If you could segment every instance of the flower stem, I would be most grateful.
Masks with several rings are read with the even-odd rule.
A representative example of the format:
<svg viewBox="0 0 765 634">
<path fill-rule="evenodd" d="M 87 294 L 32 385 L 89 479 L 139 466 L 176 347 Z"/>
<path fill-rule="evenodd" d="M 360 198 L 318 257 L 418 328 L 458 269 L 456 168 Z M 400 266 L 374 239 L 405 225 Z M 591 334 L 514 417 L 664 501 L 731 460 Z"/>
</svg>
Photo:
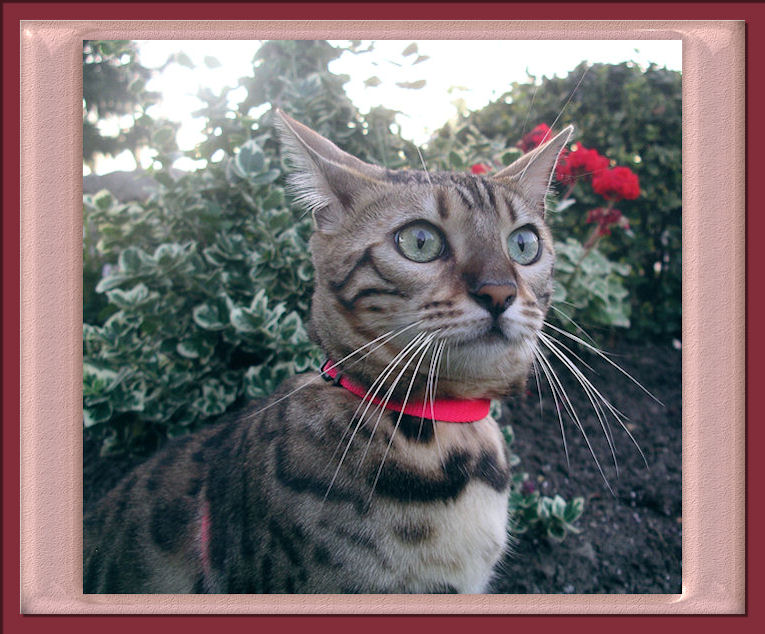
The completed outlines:
<svg viewBox="0 0 765 634">
<path fill-rule="evenodd" d="M 580 270 L 582 261 L 587 257 L 592 250 L 598 243 L 602 237 L 600 230 L 601 229 L 600 224 L 596 224 L 593 228 L 583 246 L 583 252 L 577 261 L 567 281 L 567 285 L 571 285 L 576 278 Z M 605 211 L 609 211 L 614 207 L 615 201 L 613 200 L 609 200 Z"/>
</svg>

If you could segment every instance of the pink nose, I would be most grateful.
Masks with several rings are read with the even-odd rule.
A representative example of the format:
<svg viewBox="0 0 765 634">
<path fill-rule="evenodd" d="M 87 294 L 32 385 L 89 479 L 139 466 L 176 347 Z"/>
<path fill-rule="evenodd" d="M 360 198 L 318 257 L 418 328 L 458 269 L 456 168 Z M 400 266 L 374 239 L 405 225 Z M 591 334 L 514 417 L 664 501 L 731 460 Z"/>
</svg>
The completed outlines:
<svg viewBox="0 0 765 634">
<path fill-rule="evenodd" d="M 507 284 L 483 284 L 474 295 L 478 302 L 496 317 L 509 307 L 513 302 L 517 293 L 517 286 L 511 282 Z"/>
</svg>

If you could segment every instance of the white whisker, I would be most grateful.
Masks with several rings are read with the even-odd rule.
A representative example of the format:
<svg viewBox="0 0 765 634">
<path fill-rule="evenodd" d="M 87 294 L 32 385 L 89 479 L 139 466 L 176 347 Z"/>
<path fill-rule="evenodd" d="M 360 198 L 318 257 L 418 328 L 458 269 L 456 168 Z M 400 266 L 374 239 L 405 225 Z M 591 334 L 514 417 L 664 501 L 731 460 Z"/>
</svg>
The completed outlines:
<svg viewBox="0 0 765 634">
<path fill-rule="evenodd" d="M 421 320 L 413 323 L 397 331 L 390 331 L 363 345 L 333 364 L 329 369 L 333 369 L 337 367 L 345 361 L 351 358 L 363 350 L 384 338 L 390 337 L 348 367 L 352 367 L 397 336 L 422 322 Z M 307 382 L 271 403 L 251 414 L 251 416 L 255 416 L 267 410 L 283 401 L 323 377 L 320 372 L 318 375 L 308 380 Z"/>
<path fill-rule="evenodd" d="M 430 333 L 425 336 L 424 341 L 421 338 L 418 342 L 419 346 L 412 354 L 410 358 L 399 372 L 387 392 L 382 402 L 379 406 L 379 413 L 371 434 L 361 458 L 357 466 L 357 474 L 367 455 L 374 437 L 386 408 L 395 389 L 402 376 L 403 376 L 411 363 L 423 347 L 427 352 L 427 348 L 436 335 L 435 333 Z M 412 376 L 412 382 L 416 377 L 416 373 Z M 425 335 L 426 333 L 420 333 Z"/>
<path fill-rule="evenodd" d="M 381 338 L 392 335 L 388 337 L 359 359 L 348 366 L 348 370 L 353 367 L 365 359 L 374 352 L 411 328 L 420 324 L 422 320 L 414 322 L 403 328 L 395 331 L 390 331 L 358 349 L 353 353 L 334 363 L 328 367 L 328 370 L 332 370 L 339 367 L 342 363 L 354 354 L 364 348 L 379 341 Z M 330 463 L 331 463 L 344 440 L 346 435 L 352 424 L 355 418 L 355 414 L 342 436 L 337 446 L 330 459 Z M 309 383 L 321 377 L 321 373 L 318 377 L 312 379 Z M 374 387 L 374 383 L 370 388 Z M 297 389 L 302 389 L 305 385 L 300 388 Z M 356 413 L 358 413 L 358 409 L 357 407 Z"/>
<path fill-rule="evenodd" d="M 420 419 L 417 438 L 418 442 L 420 439 L 424 423 L 425 415 L 425 411 L 428 395 L 431 388 L 431 384 L 435 366 L 436 359 L 439 351 L 443 346 L 444 342 L 441 341 L 438 348 L 435 353 L 431 355 L 429 367 L 427 375 L 426 384 L 423 399 L 422 413 Z"/>
<path fill-rule="evenodd" d="M 435 366 L 434 381 L 431 385 L 431 413 L 433 410 L 433 399 L 435 398 L 436 390 L 445 341 L 442 341 L 439 348 L 438 355 L 438 359 Z M 445 470 L 445 462 L 438 437 L 436 420 L 432 420 L 434 439 L 437 451 L 442 468 Z M 446 343 L 447 359 L 448 357 L 449 347 Z"/>
<path fill-rule="evenodd" d="M 541 352 L 536 356 L 543 368 L 546 367 L 549 372 L 548 379 L 551 375 L 560 390 L 560 395 L 564 406 L 582 435 L 588 448 L 603 479 L 607 488 L 613 495 L 614 492 L 605 474 L 583 426 L 561 382 L 548 360 Z"/>
<path fill-rule="evenodd" d="M 531 113 L 533 111 L 533 107 L 536 95 L 538 90 L 538 85 L 534 85 L 534 90 L 529 108 L 527 111 L 522 127 L 521 137 L 525 136 L 526 127 Z"/>
<path fill-rule="evenodd" d="M 554 344 L 545 334 L 540 332 L 540 341 L 545 344 L 548 348 L 569 370 L 579 383 L 586 395 L 592 405 L 605 436 L 611 452 L 616 473 L 617 479 L 619 474 L 618 463 L 612 437 L 601 407 L 599 403 L 593 398 L 592 392 L 595 392 L 600 399 L 606 402 L 602 395 L 596 390 L 585 376 L 581 372 Z"/>
<path fill-rule="evenodd" d="M 564 425 L 563 422 L 561 408 L 559 403 L 556 389 L 548 371 L 542 362 L 539 358 L 542 354 L 536 347 L 532 347 L 532 354 L 539 363 L 540 368 L 544 374 L 550 388 L 557 414 L 565 454 L 569 471 L 570 471 L 570 464 Z M 541 408 L 541 391 L 540 393 L 540 410 Z"/>
<path fill-rule="evenodd" d="M 545 321 L 544 324 L 548 327 L 561 334 L 578 343 L 596 354 L 615 368 L 627 377 L 658 404 L 664 406 L 662 402 L 649 391 L 638 381 L 631 375 L 622 368 L 596 347 L 588 343 L 579 337 L 572 334 Z"/>
<path fill-rule="evenodd" d="M 385 462 L 388 455 L 403 416 L 404 412 L 421 364 L 427 353 L 435 338 L 435 333 L 423 342 L 425 343 L 421 346 L 422 352 L 413 372 L 405 397 L 402 403 L 401 409 L 385 451 L 371 488 L 368 500 L 368 504 L 371 501 Z"/>
<path fill-rule="evenodd" d="M 584 78 L 590 70 L 591 66 L 588 66 L 584 71 L 581 76 L 568 98 L 550 127 L 550 131 L 546 134 L 549 134 L 554 128 L 556 124 L 564 112 L 566 108 L 578 90 Z M 542 141 L 543 144 L 546 139 L 546 136 Z"/>
<path fill-rule="evenodd" d="M 433 187 L 432 181 L 431 181 L 428 170 L 426 166 L 425 161 L 419 146 L 415 146 L 416 148 L 425 173 L 426 177 L 431 188 Z"/>
<path fill-rule="evenodd" d="M 629 418 L 611 404 L 578 368 L 569 360 L 568 361 L 571 370 L 586 390 L 585 383 L 597 398 L 602 402 L 630 439 L 640 454 L 646 467 L 648 467 L 648 461 L 639 444 L 625 423 Z M 563 345 L 561 342 L 553 340 L 548 337 L 549 341 L 559 346 Z"/>
<path fill-rule="evenodd" d="M 564 312 L 553 304 L 549 307 L 570 323 L 590 341 L 593 345 L 597 345 L 595 341 L 580 325 Z"/>
<path fill-rule="evenodd" d="M 420 332 L 395 356 L 393 360 L 388 363 L 378 377 L 373 383 L 368 390 L 350 421 L 348 428 L 349 429 L 357 415 L 360 408 L 366 403 L 366 408 L 361 416 L 360 416 L 336 468 L 325 495 L 324 499 L 326 499 L 342 467 L 344 461 L 356 435 L 363 422 L 369 407 L 387 378 L 397 365 L 400 360 L 427 334 Z M 379 381 L 379 385 L 370 398 L 369 395 L 370 392 Z M 336 455 L 337 450 L 342 444 L 344 435 L 332 456 Z"/>
</svg>

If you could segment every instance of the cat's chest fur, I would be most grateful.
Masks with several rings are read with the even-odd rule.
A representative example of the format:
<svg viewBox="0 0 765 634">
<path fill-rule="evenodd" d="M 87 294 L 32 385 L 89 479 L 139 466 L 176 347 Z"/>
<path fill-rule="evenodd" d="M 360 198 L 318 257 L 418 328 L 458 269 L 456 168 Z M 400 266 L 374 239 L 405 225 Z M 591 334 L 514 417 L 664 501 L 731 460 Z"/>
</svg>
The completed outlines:
<svg viewBox="0 0 765 634">
<path fill-rule="evenodd" d="M 326 592 L 360 593 L 435 592 L 486 592 L 492 570 L 506 547 L 509 471 L 507 451 L 498 427 L 491 418 L 468 424 L 436 423 L 387 411 L 379 418 L 376 410 L 364 425 L 351 424 L 360 401 L 341 388 L 324 383 L 300 391 L 309 415 L 299 421 L 300 404 L 291 405 L 295 412 L 288 420 L 299 420 L 292 432 L 301 435 L 275 440 L 270 454 L 274 476 L 263 482 L 270 497 L 290 500 L 281 515 L 308 544 L 306 556 L 316 563 L 306 579 L 305 588 L 321 588 Z M 279 414 L 265 412 L 260 434 L 276 434 Z M 296 386 L 310 379 L 296 379 Z"/>
<path fill-rule="evenodd" d="M 364 459 L 367 468 L 357 471 L 358 453 L 351 449 L 346 457 L 348 472 L 361 493 L 372 505 L 358 514 L 350 525 L 337 520 L 337 508 L 330 505 L 322 508 L 320 524 L 337 534 L 351 538 L 344 552 L 356 576 L 353 582 L 345 578 L 342 591 L 411 592 L 423 593 L 446 592 L 475 593 L 487 591 L 493 570 L 505 550 L 507 541 L 509 472 L 506 448 L 497 425 L 491 418 L 468 424 L 424 421 L 421 429 L 419 419 L 391 414 L 385 416 L 377 430 L 380 442 L 371 459 Z M 335 390 L 332 394 L 338 408 L 357 405 L 353 399 Z M 392 434 L 394 456 L 381 457 L 379 451 L 387 445 Z M 349 486 L 344 477 L 338 476 L 343 486 Z M 355 538 L 350 536 L 351 524 Z"/>
<path fill-rule="evenodd" d="M 434 527 L 425 544 L 415 539 L 406 544 L 399 531 L 387 526 L 380 531 L 389 537 L 380 541 L 387 546 L 386 553 L 393 564 L 390 575 L 392 586 L 407 587 L 412 592 L 443 592 L 480 593 L 488 590 L 493 569 L 505 550 L 507 537 L 507 496 L 483 483 L 472 482 L 458 499 L 434 508 L 402 507 L 391 509 L 397 518 L 390 523 L 395 527 L 398 523 L 415 522 L 425 513 Z"/>
</svg>

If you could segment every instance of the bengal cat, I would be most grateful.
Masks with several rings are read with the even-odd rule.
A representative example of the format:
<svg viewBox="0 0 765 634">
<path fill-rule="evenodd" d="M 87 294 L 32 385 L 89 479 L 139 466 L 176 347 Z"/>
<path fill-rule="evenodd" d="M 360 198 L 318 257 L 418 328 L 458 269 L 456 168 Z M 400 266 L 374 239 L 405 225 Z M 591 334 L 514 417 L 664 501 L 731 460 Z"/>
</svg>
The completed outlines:
<svg viewBox="0 0 765 634">
<path fill-rule="evenodd" d="M 282 142 L 295 167 L 292 183 L 298 201 L 312 212 L 316 227 L 310 243 L 316 274 L 311 313 L 312 336 L 330 359 L 321 372 L 291 377 L 269 398 L 216 425 L 176 441 L 130 474 L 84 518 L 84 592 L 89 593 L 479 593 L 489 591 L 494 568 L 507 547 L 509 470 L 506 445 L 496 422 L 488 415 L 489 399 L 506 397 L 526 384 L 539 331 L 552 297 L 553 241 L 545 220 L 545 199 L 559 153 L 571 135 L 570 127 L 493 176 L 408 170 L 394 171 L 364 163 L 280 111 L 275 114 Z"/>
</svg>

